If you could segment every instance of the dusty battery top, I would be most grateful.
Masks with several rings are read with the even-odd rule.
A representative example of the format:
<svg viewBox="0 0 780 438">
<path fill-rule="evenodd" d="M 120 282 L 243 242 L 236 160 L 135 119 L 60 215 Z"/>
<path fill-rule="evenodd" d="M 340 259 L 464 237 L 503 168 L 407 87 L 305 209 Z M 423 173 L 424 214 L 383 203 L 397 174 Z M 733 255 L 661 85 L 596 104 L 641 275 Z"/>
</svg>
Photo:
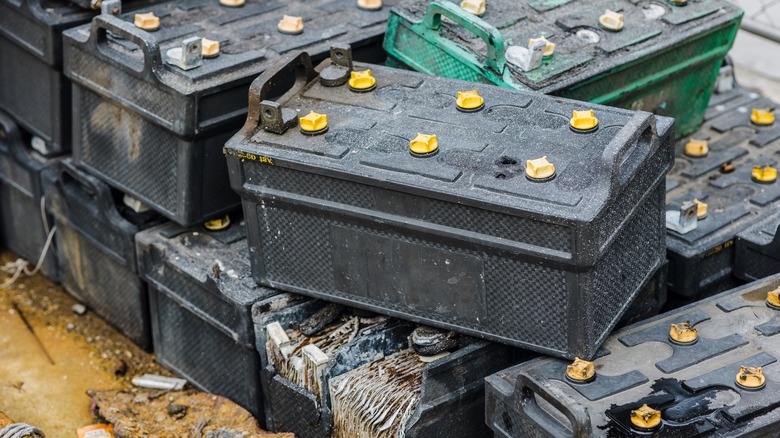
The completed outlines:
<svg viewBox="0 0 780 438">
<path fill-rule="evenodd" d="M 776 183 L 780 144 L 780 125 L 775 120 L 776 104 L 759 95 L 738 87 L 725 94 L 715 95 L 708 111 L 708 121 L 697 132 L 678 141 L 676 162 L 667 179 L 667 240 L 670 290 L 682 296 L 691 297 L 715 292 L 732 277 L 735 261 L 734 240 L 737 234 L 776 209 L 780 201 L 780 184 Z"/>
<path fill-rule="evenodd" d="M 663 179 L 673 160 L 672 119 L 484 85 L 474 91 L 474 84 L 372 65 L 351 65 L 348 48 L 333 48 L 331 60 L 317 74 L 305 52 L 291 55 L 253 82 L 247 125 L 226 144 L 232 186 L 244 199 L 254 276 L 260 283 L 554 354 L 590 356 L 664 258 L 663 213 Z M 296 73 L 299 80 L 292 89 L 276 101 L 267 100 L 284 79 Z"/>
<path fill-rule="evenodd" d="M 392 10 L 384 44 L 391 61 L 425 73 L 453 78 L 494 84 L 627 108 L 641 109 L 676 118 L 678 135 L 690 134 L 700 123 L 722 59 L 732 45 L 742 14 L 739 8 L 724 0 L 694 0 L 643 2 L 623 0 L 598 0 L 585 2 L 569 0 L 543 0 L 523 2 L 512 0 L 466 0 L 457 3 L 446 0 L 428 1 L 416 0 L 403 3 Z"/>
<path fill-rule="evenodd" d="M 746 281 L 752 281 L 780 273 L 780 211 L 777 211 L 763 220 L 756 223 L 738 234 L 735 244 L 735 276 Z"/>
<path fill-rule="evenodd" d="M 618 331 L 609 337 L 594 362 L 579 360 L 571 362 L 548 358 L 534 360 L 505 370 L 487 378 L 486 420 L 498 437 L 553 436 L 730 436 L 772 436 L 777 433 L 780 416 L 780 373 L 780 343 L 777 338 L 780 331 L 780 276 L 774 276 L 724 293 Z"/>
</svg>

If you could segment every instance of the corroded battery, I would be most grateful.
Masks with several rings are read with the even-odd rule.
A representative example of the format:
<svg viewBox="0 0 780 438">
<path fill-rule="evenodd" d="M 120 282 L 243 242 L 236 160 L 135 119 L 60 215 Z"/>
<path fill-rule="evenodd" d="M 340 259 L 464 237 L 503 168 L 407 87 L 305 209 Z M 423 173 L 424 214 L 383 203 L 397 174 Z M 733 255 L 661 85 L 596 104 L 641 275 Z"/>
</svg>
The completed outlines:
<svg viewBox="0 0 780 438">
<path fill-rule="evenodd" d="M 247 124 L 226 145 L 232 185 L 244 200 L 254 277 L 265 285 L 560 356 L 591 356 L 664 260 L 663 181 L 673 156 L 672 119 L 484 85 L 475 91 L 474 84 L 373 65 L 351 63 L 348 48 L 336 47 L 330 60 L 315 70 L 305 52 L 293 54 L 259 77 L 252 86 Z M 273 92 L 283 86 L 287 93 L 273 101 Z M 283 82 L 297 73 L 298 80 L 293 87 Z"/>
<path fill-rule="evenodd" d="M 780 414 L 780 399 L 776 396 L 780 387 L 780 344 L 777 339 L 780 327 L 780 276 L 773 276 L 738 288 L 617 331 L 609 337 L 592 363 L 578 359 L 573 362 L 550 358 L 540 358 L 506 369 L 487 378 L 486 421 L 497 437 L 559 436 L 703 436 L 776 436 Z"/>
<path fill-rule="evenodd" d="M 719 291 L 733 277 L 735 261 L 734 243 L 736 235 L 775 210 L 780 204 L 780 184 L 776 183 L 780 143 L 780 125 L 775 120 L 776 104 L 760 95 L 738 87 L 725 94 L 715 95 L 708 111 L 708 120 L 696 133 L 679 141 L 677 147 L 677 159 L 667 178 L 667 248 L 669 263 L 669 287 L 671 292 L 686 297 L 695 297 Z"/>
<path fill-rule="evenodd" d="M 227 168 L 221 154 L 223 144 L 240 126 L 246 116 L 248 88 L 252 80 L 286 53 L 305 47 L 315 56 L 324 58 L 333 42 L 351 43 L 366 59 L 381 59 L 380 41 L 392 0 L 384 7 L 373 10 L 358 7 L 354 0 L 282 1 L 248 0 L 241 2 L 220 2 L 216 0 L 184 0 L 163 3 L 117 17 L 105 14 L 95 17 L 91 24 L 64 32 L 65 73 L 74 83 L 74 113 L 80 116 L 74 120 L 74 160 L 116 188 L 132 195 L 173 221 L 183 225 L 192 225 L 236 209 L 241 202 L 228 186 Z"/>
</svg>

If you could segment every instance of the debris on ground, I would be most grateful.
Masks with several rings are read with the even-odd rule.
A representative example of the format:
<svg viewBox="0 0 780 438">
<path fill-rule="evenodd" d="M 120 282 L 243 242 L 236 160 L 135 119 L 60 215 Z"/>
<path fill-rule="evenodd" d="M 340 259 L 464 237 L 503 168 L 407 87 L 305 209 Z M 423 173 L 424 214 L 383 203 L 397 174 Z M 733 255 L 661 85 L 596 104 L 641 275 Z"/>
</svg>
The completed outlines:
<svg viewBox="0 0 780 438">
<path fill-rule="evenodd" d="M 98 421 L 112 424 L 115 438 L 127 438 L 159 436 L 205 438 L 229 438 L 262 437 L 294 438 L 293 434 L 274 434 L 261 430 L 252 415 L 247 411 L 226 398 L 194 390 L 176 391 L 135 388 L 129 391 L 123 390 L 87 391 L 92 400 L 92 412 Z"/>
<path fill-rule="evenodd" d="M 143 388 L 165 390 L 176 390 L 174 391 L 182 390 L 187 383 L 186 379 L 174 378 L 151 374 L 145 374 L 142 376 L 134 377 L 132 380 L 133 385 Z"/>
<path fill-rule="evenodd" d="M 2 412 L 0 412 L 0 438 L 46 438 L 44 432 L 37 427 L 22 423 L 16 423 Z"/>
</svg>

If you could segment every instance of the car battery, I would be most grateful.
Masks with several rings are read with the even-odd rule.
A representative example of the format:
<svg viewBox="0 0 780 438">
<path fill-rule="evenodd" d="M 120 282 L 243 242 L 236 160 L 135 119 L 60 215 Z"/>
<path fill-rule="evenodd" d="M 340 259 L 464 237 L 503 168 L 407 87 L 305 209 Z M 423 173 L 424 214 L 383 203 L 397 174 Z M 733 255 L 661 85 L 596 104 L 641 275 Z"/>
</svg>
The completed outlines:
<svg viewBox="0 0 780 438">
<path fill-rule="evenodd" d="M 40 263 L 40 271 L 53 281 L 59 282 L 58 264 L 53 235 L 53 219 L 45 211 L 43 202 L 42 175 L 45 169 L 56 165 L 57 160 L 44 157 L 31 148 L 31 137 L 20 129 L 10 116 L 0 112 L 0 213 L 0 242 L 28 262 L 27 271 L 32 272 L 35 266 Z"/>
<path fill-rule="evenodd" d="M 560 356 L 591 356 L 663 260 L 663 182 L 674 152 L 672 119 L 484 85 L 476 92 L 473 84 L 374 65 L 351 64 L 347 47 L 333 49 L 334 62 L 314 70 L 306 53 L 292 55 L 258 78 L 252 87 L 248 123 L 225 145 L 233 187 L 244 199 L 254 276 L 260 284 Z M 269 101 L 269 90 L 297 70 L 299 83 L 278 101 Z"/>
<path fill-rule="evenodd" d="M 275 431 L 292 433 L 301 438 L 331 437 L 333 422 L 328 383 L 331 379 L 360 366 L 408 347 L 407 338 L 414 328 L 408 323 L 358 311 L 336 304 L 310 299 L 287 303 L 283 306 L 269 304 L 289 299 L 280 295 L 255 305 L 254 317 L 257 345 L 262 365 L 262 382 L 267 426 Z"/>
<path fill-rule="evenodd" d="M 678 141 L 676 163 L 667 178 L 667 254 L 669 261 L 669 287 L 671 292 L 684 297 L 704 296 L 718 290 L 733 277 L 735 258 L 734 240 L 736 235 L 758 220 L 774 211 L 780 203 L 780 185 L 775 181 L 780 149 L 780 124 L 774 121 L 776 104 L 759 95 L 736 87 L 732 92 L 718 97 L 709 110 L 711 118 L 694 134 Z"/>
<path fill-rule="evenodd" d="M 241 125 L 246 117 L 248 88 L 252 80 L 285 53 L 304 47 L 320 58 L 326 57 L 331 42 L 348 42 L 362 49 L 366 57 L 376 58 L 388 13 L 388 5 L 377 9 L 362 8 L 353 0 L 325 1 L 281 1 L 249 0 L 238 2 L 220 2 L 213 0 L 182 0 L 149 7 L 140 14 L 100 15 L 90 24 L 65 32 L 65 73 L 74 83 L 74 113 L 82 115 L 74 124 L 74 160 L 117 188 L 135 197 L 175 222 L 186 226 L 219 216 L 238 207 L 241 200 L 229 189 L 226 165 L 221 153 L 224 143 Z M 240 8 L 227 3 L 243 3 Z"/>
<path fill-rule="evenodd" d="M 151 351 L 152 343 L 147 284 L 139 278 L 136 260 L 135 235 L 140 231 L 161 222 L 160 216 L 152 212 L 136 212 L 125 204 L 122 194 L 113 192 L 108 185 L 79 169 L 69 159 L 61 162 L 59 166 L 47 169 L 44 178 L 44 187 L 47 209 L 53 216 L 57 227 L 56 239 L 62 286 L 73 296 L 118 329 L 134 342 L 147 351 Z"/>
<path fill-rule="evenodd" d="M 676 131 L 679 136 L 691 133 L 700 125 L 722 61 L 733 43 L 743 12 L 727 0 L 642 2 L 621 0 L 597 0 L 584 3 L 570 0 L 517 2 L 512 0 L 465 0 L 458 4 L 445 0 L 430 1 L 413 0 L 392 8 L 384 43 L 390 62 L 432 75 L 500 85 L 511 88 L 535 91 L 595 103 L 654 112 L 677 119 Z"/>
<path fill-rule="evenodd" d="M 71 101 L 70 84 L 62 72 L 62 34 L 63 30 L 86 23 L 100 11 L 83 9 L 66 0 L 0 0 L 0 109 L 8 113 L 25 129 L 35 136 L 33 144 L 39 153 L 49 156 L 61 155 L 71 150 Z M 151 4 L 151 0 L 126 0 L 120 5 L 129 10 Z"/>
<path fill-rule="evenodd" d="M 499 369 L 504 364 L 515 363 L 530 358 L 529 354 L 499 344 L 462 337 L 455 347 L 435 354 L 428 344 L 430 340 L 427 329 L 423 327 L 415 330 L 410 337 L 409 346 L 393 354 L 378 358 L 352 370 L 330 379 L 329 386 L 334 422 L 333 438 L 364 437 L 390 438 L 395 437 L 483 437 L 489 435 L 489 430 L 484 423 L 485 395 L 484 378 Z M 447 340 L 441 339 L 436 345 L 442 346 Z"/>
<path fill-rule="evenodd" d="M 486 378 L 486 421 L 498 437 L 559 436 L 686 436 L 776 436 L 780 414 L 780 399 L 776 396 L 780 387 L 780 343 L 776 341 L 780 328 L 780 275 L 746 285 L 617 331 L 610 336 L 604 344 L 598 358 L 591 362 L 578 359 L 572 362 L 551 358 L 534 359 Z"/>
<path fill-rule="evenodd" d="M 226 217 L 194 228 L 185 229 L 171 222 L 136 234 L 136 241 L 140 276 L 149 283 L 153 343 L 156 360 L 200 389 L 230 398 L 259 418 L 263 412 L 260 382 L 260 358 L 255 348 L 255 337 L 251 312 L 254 303 L 276 295 L 277 291 L 257 286 L 251 276 L 243 221 L 233 216 L 231 224 Z"/>
<path fill-rule="evenodd" d="M 760 279 L 780 273 L 780 225 L 780 212 L 776 211 L 772 215 L 754 224 L 738 234 L 735 243 L 735 276 L 744 281 L 751 281 Z"/>
</svg>

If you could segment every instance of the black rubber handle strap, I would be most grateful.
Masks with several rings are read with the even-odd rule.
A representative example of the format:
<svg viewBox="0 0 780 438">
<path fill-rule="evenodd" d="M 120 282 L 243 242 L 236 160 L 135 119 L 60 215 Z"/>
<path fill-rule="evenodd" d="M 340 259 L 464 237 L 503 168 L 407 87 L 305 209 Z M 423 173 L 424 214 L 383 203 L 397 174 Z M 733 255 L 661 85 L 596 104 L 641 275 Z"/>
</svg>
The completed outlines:
<svg viewBox="0 0 780 438">
<path fill-rule="evenodd" d="M 93 45 L 96 52 L 101 54 L 104 59 L 121 68 L 126 67 L 133 73 L 158 83 L 156 73 L 162 70 L 162 59 L 158 41 L 154 35 L 144 30 L 137 28 L 133 24 L 111 15 L 101 14 L 93 18 L 89 44 Z M 136 44 L 143 53 L 143 61 L 138 60 L 111 48 L 108 44 L 108 32 Z"/>
<path fill-rule="evenodd" d="M 535 422 L 540 430 L 551 432 L 555 436 L 562 436 L 565 431 L 559 421 L 554 418 L 537 403 L 535 396 L 539 396 L 560 412 L 569 420 L 573 437 L 590 437 L 592 428 L 587 408 L 578 403 L 570 396 L 552 384 L 550 380 L 533 371 L 524 371 L 519 374 L 515 393 L 519 396 L 515 398 L 517 404 L 514 408 L 523 411 L 529 420 Z"/>
</svg>

